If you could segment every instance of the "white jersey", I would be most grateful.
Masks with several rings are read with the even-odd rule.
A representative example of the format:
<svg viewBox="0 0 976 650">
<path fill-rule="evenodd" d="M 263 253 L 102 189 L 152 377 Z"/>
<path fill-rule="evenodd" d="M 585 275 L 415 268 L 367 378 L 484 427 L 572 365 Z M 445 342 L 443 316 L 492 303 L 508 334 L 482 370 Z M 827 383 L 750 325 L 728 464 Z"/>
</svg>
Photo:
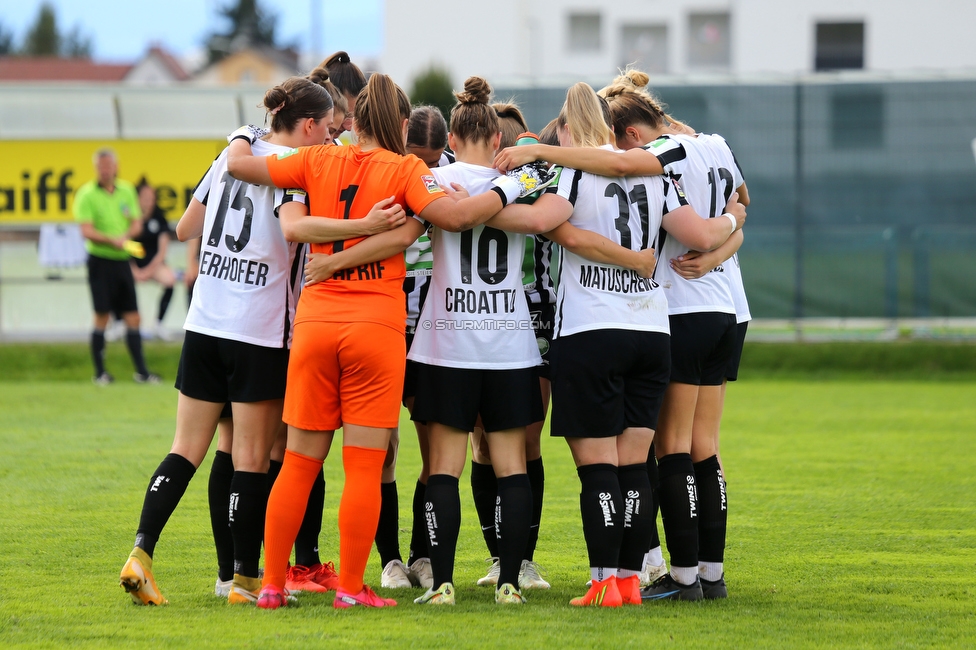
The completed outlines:
<svg viewBox="0 0 976 650">
<path fill-rule="evenodd" d="M 604 329 L 620 329 L 669 333 L 668 305 L 666 295 L 655 281 L 641 277 L 634 271 L 617 266 L 595 263 L 560 247 L 554 339 L 585 331 Z M 637 250 L 655 248 L 664 213 L 681 207 L 685 203 L 675 184 L 664 176 L 618 178 L 604 177 L 567 168 L 561 170 L 557 184 L 547 189 L 547 193 L 555 193 L 573 204 L 574 210 L 569 222 L 578 228 L 598 233 L 626 248 Z"/>
<path fill-rule="evenodd" d="M 427 298 L 423 306 L 408 359 L 426 364 L 457 368 L 484 369 L 515 369 L 532 367 L 542 364 L 522 285 L 521 270 L 525 236 L 480 225 L 459 234 L 434 227 L 430 236 L 433 249 L 433 272 Z M 490 190 L 491 181 L 499 175 L 495 169 L 458 162 L 431 170 L 440 185 L 459 183 L 473 196 Z"/>
<path fill-rule="evenodd" d="M 741 168 L 726 140 L 718 134 L 698 134 L 697 141 L 707 146 L 713 153 L 716 159 L 723 161 L 723 167 L 732 172 L 734 189 L 739 188 L 745 181 Z M 723 265 L 729 278 L 732 297 L 736 312 L 737 324 L 752 320 L 742 278 L 739 261 L 737 252 Z"/>
<path fill-rule="evenodd" d="M 702 218 L 713 218 L 721 215 L 730 195 L 741 183 L 741 174 L 736 166 L 715 155 L 712 147 L 700 143 L 693 136 L 671 135 L 660 138 L 643 147 L 657 156 L 667 174 L 680 184 L 689 204 Z M 668 261 L 687 252 L 689 248 L 674 237 L 663 233 L 658 258 L 660 262 L 655 271 L 655 279 L 666 291 L 671 314 L 707 312 L 735 313 L 730 280 L 723 263 L 700 278 L 690 280 L 684 279 L 671 268 Z"/>
<path fill-rule="evenodd" d="M 290 347 L 297 298 L 301 288 L 304 253 L 303 245 L 286 242 L 278 221 L 278 206 L 289 201 L 308 202 L 304 190 L 283 190 L 245 183 L 232 178 L 227 172 L 227 152 L 226 148 L 214 162 L 195 190 L 193 197 L 207 205 L 199 261 L 199 274 L 194 287 L 194 296 L 184 325 L 184 329 L 207 335 L 272 348 Z M 253 146 L 254 156 L 262 156 L 286 151 L 290 148 L 257 140 Z"/>
</svg>

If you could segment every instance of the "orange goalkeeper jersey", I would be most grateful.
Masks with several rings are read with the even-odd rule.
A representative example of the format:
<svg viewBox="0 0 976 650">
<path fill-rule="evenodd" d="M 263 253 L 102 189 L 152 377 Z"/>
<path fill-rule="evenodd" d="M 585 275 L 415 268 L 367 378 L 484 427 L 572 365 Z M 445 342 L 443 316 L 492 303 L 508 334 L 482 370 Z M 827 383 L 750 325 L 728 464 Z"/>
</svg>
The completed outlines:
<svg viewBox="0 0 976 650">
<path fill-rule="evenodd" d="M 301 187 L 308 192 L 310 214 L 346 220 L 363 218 L 378 201 L 391 196 L 408 211 L 417 215 L 433 201 L 445 196 L 427 166 L 414 155 L 402 156 L 381 148 L 365 151 L 355 146 L 318 146 L 304 147 L 267 158 L 269 174 L 277 187 Z M 385 260 L 338 272 L 331 279 L 305 288 L 301 295 L 295 322 L 312 321 L 347 322 L 365 321 L 383 324 L 402 332 L 405 328 L 406 312 L 402 285 L 405 275 L 404 256 L 399 254 Z M 311 244 L 312 253 L 332 253 L 354 245 L 365 238 L 360 237 L 332 243 Z"/>
</svg>

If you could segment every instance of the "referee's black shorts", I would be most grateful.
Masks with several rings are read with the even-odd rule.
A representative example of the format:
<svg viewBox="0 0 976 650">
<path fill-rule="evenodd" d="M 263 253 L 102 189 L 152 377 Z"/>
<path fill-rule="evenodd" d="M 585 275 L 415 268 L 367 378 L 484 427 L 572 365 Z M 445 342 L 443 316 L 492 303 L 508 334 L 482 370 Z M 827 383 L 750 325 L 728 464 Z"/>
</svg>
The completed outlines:
<svg viewBox="0 0 976 650">
<path fill-rule="evenodd" d="M 115 260 L 89 255 L 87 262 L 88 280 L 95 312 L 100 314 L 113 313 L 121 314 L 138 311 L 134 281 L 129 260 Z"/>
<path fill-rule="evenodd" d="M 284 398 L 289 352 L 288 348 L 271 348 L 228 339 L 219 338 L 187 330 L 180 358 L 175 386 L 182 394 L 195 399 L 211 402 L 234 402 L 247 403 Z"/>
<path fill-rule="evenodd" d="M 670 372 L 670 348 L 668 335 L 664 333 L 617 329 L 587 331 L 555 339 L 553 343 L 552 370 L 552 403 L 551 436 L 581 438 L 605 438 L 619 435 L 627 428 L 655 428 Z"/>
</svg>

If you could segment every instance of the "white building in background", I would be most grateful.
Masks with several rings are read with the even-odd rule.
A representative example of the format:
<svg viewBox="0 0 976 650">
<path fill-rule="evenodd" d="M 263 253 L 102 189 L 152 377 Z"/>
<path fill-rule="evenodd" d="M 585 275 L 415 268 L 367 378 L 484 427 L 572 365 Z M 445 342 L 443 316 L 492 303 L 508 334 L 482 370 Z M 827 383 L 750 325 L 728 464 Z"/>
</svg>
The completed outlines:
<svg viewBox="0 0 976 650">
<path fill-rule="evenodd" d="M 404 85 L 433 64 L 449 70 L 456 84 L 470 74 L 484 75 L 496 85 L 560 84 L 586 78 L 603 78 L 630 63 L 658 75 L 698 75 L 771 76 L 804 74 L 822 70 L 859 69 L 881 73 L 976 72 L 976 1 L 970 0 L 803 0 L 493 0 L 487 3 L 450 0 L 387 0 L 385 7 L 385 48 L 379 67 Z"/>
</svg>

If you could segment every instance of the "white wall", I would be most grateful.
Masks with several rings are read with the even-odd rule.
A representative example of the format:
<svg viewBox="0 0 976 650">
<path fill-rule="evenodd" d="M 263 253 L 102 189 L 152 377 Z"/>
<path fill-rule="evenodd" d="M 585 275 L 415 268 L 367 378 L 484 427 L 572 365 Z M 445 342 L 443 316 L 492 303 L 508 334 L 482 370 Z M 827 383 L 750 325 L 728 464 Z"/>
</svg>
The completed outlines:
<svg viewBox="0 0 976 650">
<path fill-rule="evenodd" d="M 688 75 L 688 15 L 693 12 L 729 12 L 731 16 L 731 75 L 793 75 L 813 72 L 816 22 L 865 21 L 865 70 L 876 72 L 945 71 L 976 71 L 976 0 L 930 0 L 921 5 L 913 0 L 616 0 L 609 2 L 594 0 L 496 0 L 488 4 L 442 0 L 391 0 L 385 4 L 385 48 L 379 67 L 408 89 L 414 77 L 433 61 L 449 69 L 457 86 L 470 74 L 481 74 L 497 85 L 562 84 L 580 79 L 603 78 L 612 74 L 620 63 L 620 29 L 625 22 L 667 25 L 668 74 Z M 584 55 L 567 52 L 568 13 L 597 10 L 602 16 L 602 46 L 599 52 Z"/>
</svg>

